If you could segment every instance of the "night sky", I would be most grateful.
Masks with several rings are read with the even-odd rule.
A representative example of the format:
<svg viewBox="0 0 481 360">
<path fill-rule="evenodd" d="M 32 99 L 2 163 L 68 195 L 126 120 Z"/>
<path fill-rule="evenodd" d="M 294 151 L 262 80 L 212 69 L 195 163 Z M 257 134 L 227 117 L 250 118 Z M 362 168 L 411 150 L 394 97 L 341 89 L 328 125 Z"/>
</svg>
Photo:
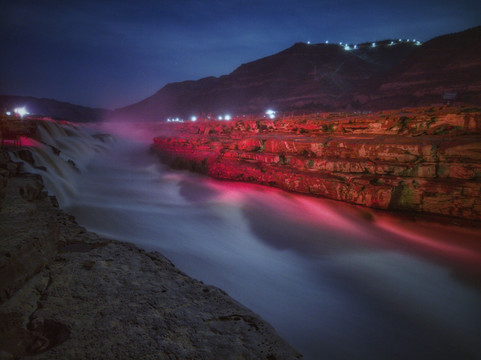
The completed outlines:
<svg viewBox="0 0 481 360">
<path fill-rule="evenodd" d="M 176 1 L 142 0 L 133 1 L 119 0 L 94 1 L 2 0 L 0 5 L 1 73 L 0 94 L 20 95 L 50 98 L 88 106 L 114 108 L 130 104 L 151 95 L 169 82 L 198 79 L 207 76 L 228 74 L 241 64 L 278 52 L 298 42 L 346 42 L 355 43 L 393 38 L 407 38 L 425 41 L 439 35 L 464 30 L 481 24 L 481 1 L 438 1 L 366 1 L 346 0 L 328 1 L 240 0 L 220 1 L 180 0 Z"/>
</svg>

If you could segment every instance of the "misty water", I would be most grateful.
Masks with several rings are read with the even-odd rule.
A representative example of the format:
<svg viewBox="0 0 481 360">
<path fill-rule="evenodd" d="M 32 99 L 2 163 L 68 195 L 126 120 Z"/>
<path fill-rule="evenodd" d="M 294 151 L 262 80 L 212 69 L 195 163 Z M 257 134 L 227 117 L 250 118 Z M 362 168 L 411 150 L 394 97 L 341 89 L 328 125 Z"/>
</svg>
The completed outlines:
<svg viewBox="0 0 481 360">
<path fill-rule="evenodd" d="M 467 228 L 387 214 L 334 201 L 292 194 L 261 186 L 216 180 L 184 171 L 174 171 L 161 164 L 149 151 L 150 141 L 155 134 L 155 129 L 107 124 L 102 131 L 115 133 L 117 140 L 95 155 L 76 178 L 75 190 L 62 200 L 64 208 L 75 216 L 79 223 L 104 237 L 132 242 L 145 249 L 159 251 L 190 276 L 219 287 L 273 325 L 277 331 L 308 359 L 468 359 L 481 358 L 481 291 L 477 283 L 481 261 L 480 231 Z"/>
</svg>

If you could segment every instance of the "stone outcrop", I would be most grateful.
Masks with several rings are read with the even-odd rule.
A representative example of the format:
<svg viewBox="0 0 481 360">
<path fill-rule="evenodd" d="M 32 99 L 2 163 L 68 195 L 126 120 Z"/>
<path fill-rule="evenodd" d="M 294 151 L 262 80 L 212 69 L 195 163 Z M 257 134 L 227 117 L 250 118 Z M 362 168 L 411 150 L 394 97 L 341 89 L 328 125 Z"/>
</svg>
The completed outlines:
<svg viewBox="0 0 481 360">
<path fill-rule="evenodd" d="M 262 118 L 236 119 L 230 122 L 165 123 L 165 135 L 154 138 L 153 149 L 166 161 L 175 167 L 187 168 L 205 173 L 217 178 L 251 182 L 278 187 L 286 190 L 319 196 L 380 209 L 405 210 L 446 215 L 481 221 L 481 109 L 441 107 L 437 108 L 417 108 L 371 114 L 356 114 L 324 113 L 273 120 Z"/>
<path fill-rule="evenodd" d="M 0 359 L 15 359 L 26 357 L 33 359 L 296 359 L 302 357 L 282 339 L 268 323 L 220 290 L 189 277 L 176 268 L 171 262 L 160 254 L 146 252 L 133 245 L 99 237 L 77 224 L 74 218 L 59 209 L 55 198 L 46 194 L 40 177 L 21 173 L 21 164 L 10 161 L 7 151 L 2 149 L 0 153 L 0 273 Z M 23 149 L 25 159 L 29 149 Z"/>
</svg>

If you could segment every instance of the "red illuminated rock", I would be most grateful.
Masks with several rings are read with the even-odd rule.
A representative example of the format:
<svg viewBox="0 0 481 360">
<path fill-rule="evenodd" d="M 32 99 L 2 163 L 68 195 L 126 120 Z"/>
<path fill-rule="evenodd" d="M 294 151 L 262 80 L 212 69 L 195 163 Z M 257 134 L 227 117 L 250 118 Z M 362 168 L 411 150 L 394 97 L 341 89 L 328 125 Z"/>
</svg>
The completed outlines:
<svg viewBox="0 0 481 360">
<path fill-rule="evenodd" d="M 445 108 L 420 108 L 370 114 L 319 114 L 270 120 L 259 118 L 237 119 L 231 122 L 203 122 L 165 125 L 173 136 L 155 137 L 153 147 L 161 157 L 176 167 L 188 168 L 217 178 L 258 183 L 281 188 L 286 190 L 320 196 L 375 208 L 418 211 L 481 220 L 481 109 Z"/>
</svg>

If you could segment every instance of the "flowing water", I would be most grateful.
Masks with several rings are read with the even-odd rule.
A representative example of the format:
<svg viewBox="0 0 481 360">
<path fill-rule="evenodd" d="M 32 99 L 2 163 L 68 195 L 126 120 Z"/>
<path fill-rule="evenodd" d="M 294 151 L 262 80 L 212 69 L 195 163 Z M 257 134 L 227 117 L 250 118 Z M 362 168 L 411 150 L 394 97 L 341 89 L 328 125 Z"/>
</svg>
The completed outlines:
<svg viewBox="0 0 481 360">
<path fill-rule="evenodd" d="M 149 153 L 150 139 L 156 134 L 151 124 L 132 128 L 108 123 L 103 131 L 116 133 L 117 140 L 107 146 L 97 140 L 87 144 L 74 137 L 75 143 L 68 143 L 68 135 L 56 134 L 56 146 L 76 159 L 82 169 L 73 175 L 61 171 L 49 180 L 49 186 L 61 194 L 61 205 L 76 217 L 79 223 L 105 237 L 132 242 L 145 249 L 159 251 L 171 259 L 176 266 L 191 276 L 218 287 L 260 315 L 308 359 L 481 359 L 481 291 L 479 286 L 481 261 L 481 230 L 391 215 L 333 201 L 292 194 L 260 186 L 216 180 L 187 172 L 170 170 Z M 81 150 L 75 156 L 67 151 L 72 146 Z M 46 155 L 49 170 L 54 160 Z M 56 178 L 66 180 L 60 186 Z M 64 163 L 56 168 L 69 167 Z"/>
</svg>

